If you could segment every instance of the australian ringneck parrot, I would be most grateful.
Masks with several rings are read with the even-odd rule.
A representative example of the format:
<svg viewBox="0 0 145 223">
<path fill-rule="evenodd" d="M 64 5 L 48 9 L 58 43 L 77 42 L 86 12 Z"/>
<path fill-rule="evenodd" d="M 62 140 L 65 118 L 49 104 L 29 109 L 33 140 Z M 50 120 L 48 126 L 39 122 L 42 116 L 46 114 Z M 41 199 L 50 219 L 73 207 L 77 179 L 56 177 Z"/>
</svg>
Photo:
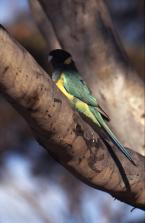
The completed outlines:
<svg viewBox="0 0 145 223">
<path fill-rule="evenodd" d="M 67 52 L 61 49 L 55 49 L 49 53 L 49 55 L 48 59 L 50 64 L 52 68 L 52 79 L 56 84 L 57 86 L 69 100 L 71 104 L 77 111 L 81 113 L 89 119 L 100 128 L 102 129 L 105 134 L 128 159 L 134 164 L 135 164 L 129 152 L 125 148 L 118 140 L 116 137 L 109 128 L 106 123 L 106 121 L 110 119 L 109 118 L 105 112 L 103 110 L 98 104 L 96 98 L 92 95 L 90 90 L 87 86 L 85 82 L 82 78 L 73 61 L 71 55 Z"/>
</svg>

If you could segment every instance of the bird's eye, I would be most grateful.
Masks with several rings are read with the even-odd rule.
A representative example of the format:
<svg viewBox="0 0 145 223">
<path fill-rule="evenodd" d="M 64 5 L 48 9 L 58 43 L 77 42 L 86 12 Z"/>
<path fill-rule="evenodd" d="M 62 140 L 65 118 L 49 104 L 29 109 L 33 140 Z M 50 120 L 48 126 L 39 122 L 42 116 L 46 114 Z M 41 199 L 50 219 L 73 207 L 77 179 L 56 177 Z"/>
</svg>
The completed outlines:
<svg viewBox="0 0 145 223">
<path fill-rule="evenodd" d="M 71 64 L 72 61 L 71 57 L 68 57 L 64 62 L 64 64 Z"/>
</svg>

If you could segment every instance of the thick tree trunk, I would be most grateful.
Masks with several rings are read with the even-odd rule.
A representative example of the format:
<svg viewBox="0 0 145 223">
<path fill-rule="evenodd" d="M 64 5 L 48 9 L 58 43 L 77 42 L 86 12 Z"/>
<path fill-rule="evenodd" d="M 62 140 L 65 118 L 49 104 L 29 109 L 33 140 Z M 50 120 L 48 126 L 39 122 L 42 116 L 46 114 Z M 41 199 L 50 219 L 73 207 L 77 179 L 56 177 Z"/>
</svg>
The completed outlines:
<svg viewBox="0 0 145 223">
<path fill-rule="evenodd" d="M 144 169 L 145 157 L 142 156 L 130 150 L 133 158 L 137 165 L 137 167 L 128 161 L 119 151 L 112 147 L 106 147 L 96 132 L 81 119 L 78 114 L 71 109 L 66 99 L 51 81 L 49 77 L 24 48 L 14 41 L 4 29 L 0 26 L 0 91 L 5 97 L 27 121 L 39 143 L 46 148 L 49 153 L 65 167 L 76 176 L 89 185 L 93 187 L 107 192 L 118 199 L 141 209 L 145 209 L 144 196 L 145 198 L 145 178 Z"/>
<path fill-rule="evenodd" d="M 57 0 L 50 1 L 44 0 L 39 0 L 39 2 L 42 6 L 51 24 L 51 29 L 53 29 L 53 39 L 56 39 L 62 47 L 71 53 L 79 69 L 89 85 L 97 99 L 99 103 L 109 115 L 111 119 L 110 125 L 111 127 L 125 145 L 143 154 L 145 149 L 144 144 L 144 84 L 130 64 L 116 32 L 113 27 L 111 19 L 104 1 L 102 0 L 75 0 L 71 1 L 67 0 L 63 1 Z M 45 39 L 50 43 L 49 39 L 45 34 Z M 54 42 L 50 48 L 55 48 Z M 47 26 L 42 28 L 48 30 Z M 38 14 L 34 16 L 38 17 Z M 33 7 L 31 8 L 35 11 Z M 40 23 L 38 25 L 40 28 Z"/>
</svg>

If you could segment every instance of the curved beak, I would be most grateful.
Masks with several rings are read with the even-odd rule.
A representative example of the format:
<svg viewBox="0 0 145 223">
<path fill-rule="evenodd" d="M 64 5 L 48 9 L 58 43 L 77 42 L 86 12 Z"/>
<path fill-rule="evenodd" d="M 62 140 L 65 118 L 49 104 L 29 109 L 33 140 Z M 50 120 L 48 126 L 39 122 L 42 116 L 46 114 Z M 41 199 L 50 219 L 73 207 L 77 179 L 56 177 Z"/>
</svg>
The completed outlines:
<svg viewBox="0 0 145 223">
<path fill-rule="evenodd" d="M 53 57 L 54 56 L 49 55 L 48 58 L 48 62 L 51 63 L 51 61 Z"/>
</svg>

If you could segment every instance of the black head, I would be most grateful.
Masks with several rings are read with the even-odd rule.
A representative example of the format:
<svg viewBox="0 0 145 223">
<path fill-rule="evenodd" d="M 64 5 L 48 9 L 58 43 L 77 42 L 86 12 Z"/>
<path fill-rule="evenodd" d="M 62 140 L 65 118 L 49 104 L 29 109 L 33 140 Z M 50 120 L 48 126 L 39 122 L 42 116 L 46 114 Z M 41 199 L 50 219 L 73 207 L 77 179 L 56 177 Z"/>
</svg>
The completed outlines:
<svg viewBox="0 0 145 223">
<path fill-rule="evenodd" d="M 52 50 L 49 54 L 48 59 L 49 63 L 51 63 L 54 67 L 58 66 L 57 67 L 61 66 L 65 64 L 69 64 L 70 61 L 71 63 L 71 53 L 70 55 L 67 51 L 60 49 L 54 49 L 56 50 Z"/>
</svg>

